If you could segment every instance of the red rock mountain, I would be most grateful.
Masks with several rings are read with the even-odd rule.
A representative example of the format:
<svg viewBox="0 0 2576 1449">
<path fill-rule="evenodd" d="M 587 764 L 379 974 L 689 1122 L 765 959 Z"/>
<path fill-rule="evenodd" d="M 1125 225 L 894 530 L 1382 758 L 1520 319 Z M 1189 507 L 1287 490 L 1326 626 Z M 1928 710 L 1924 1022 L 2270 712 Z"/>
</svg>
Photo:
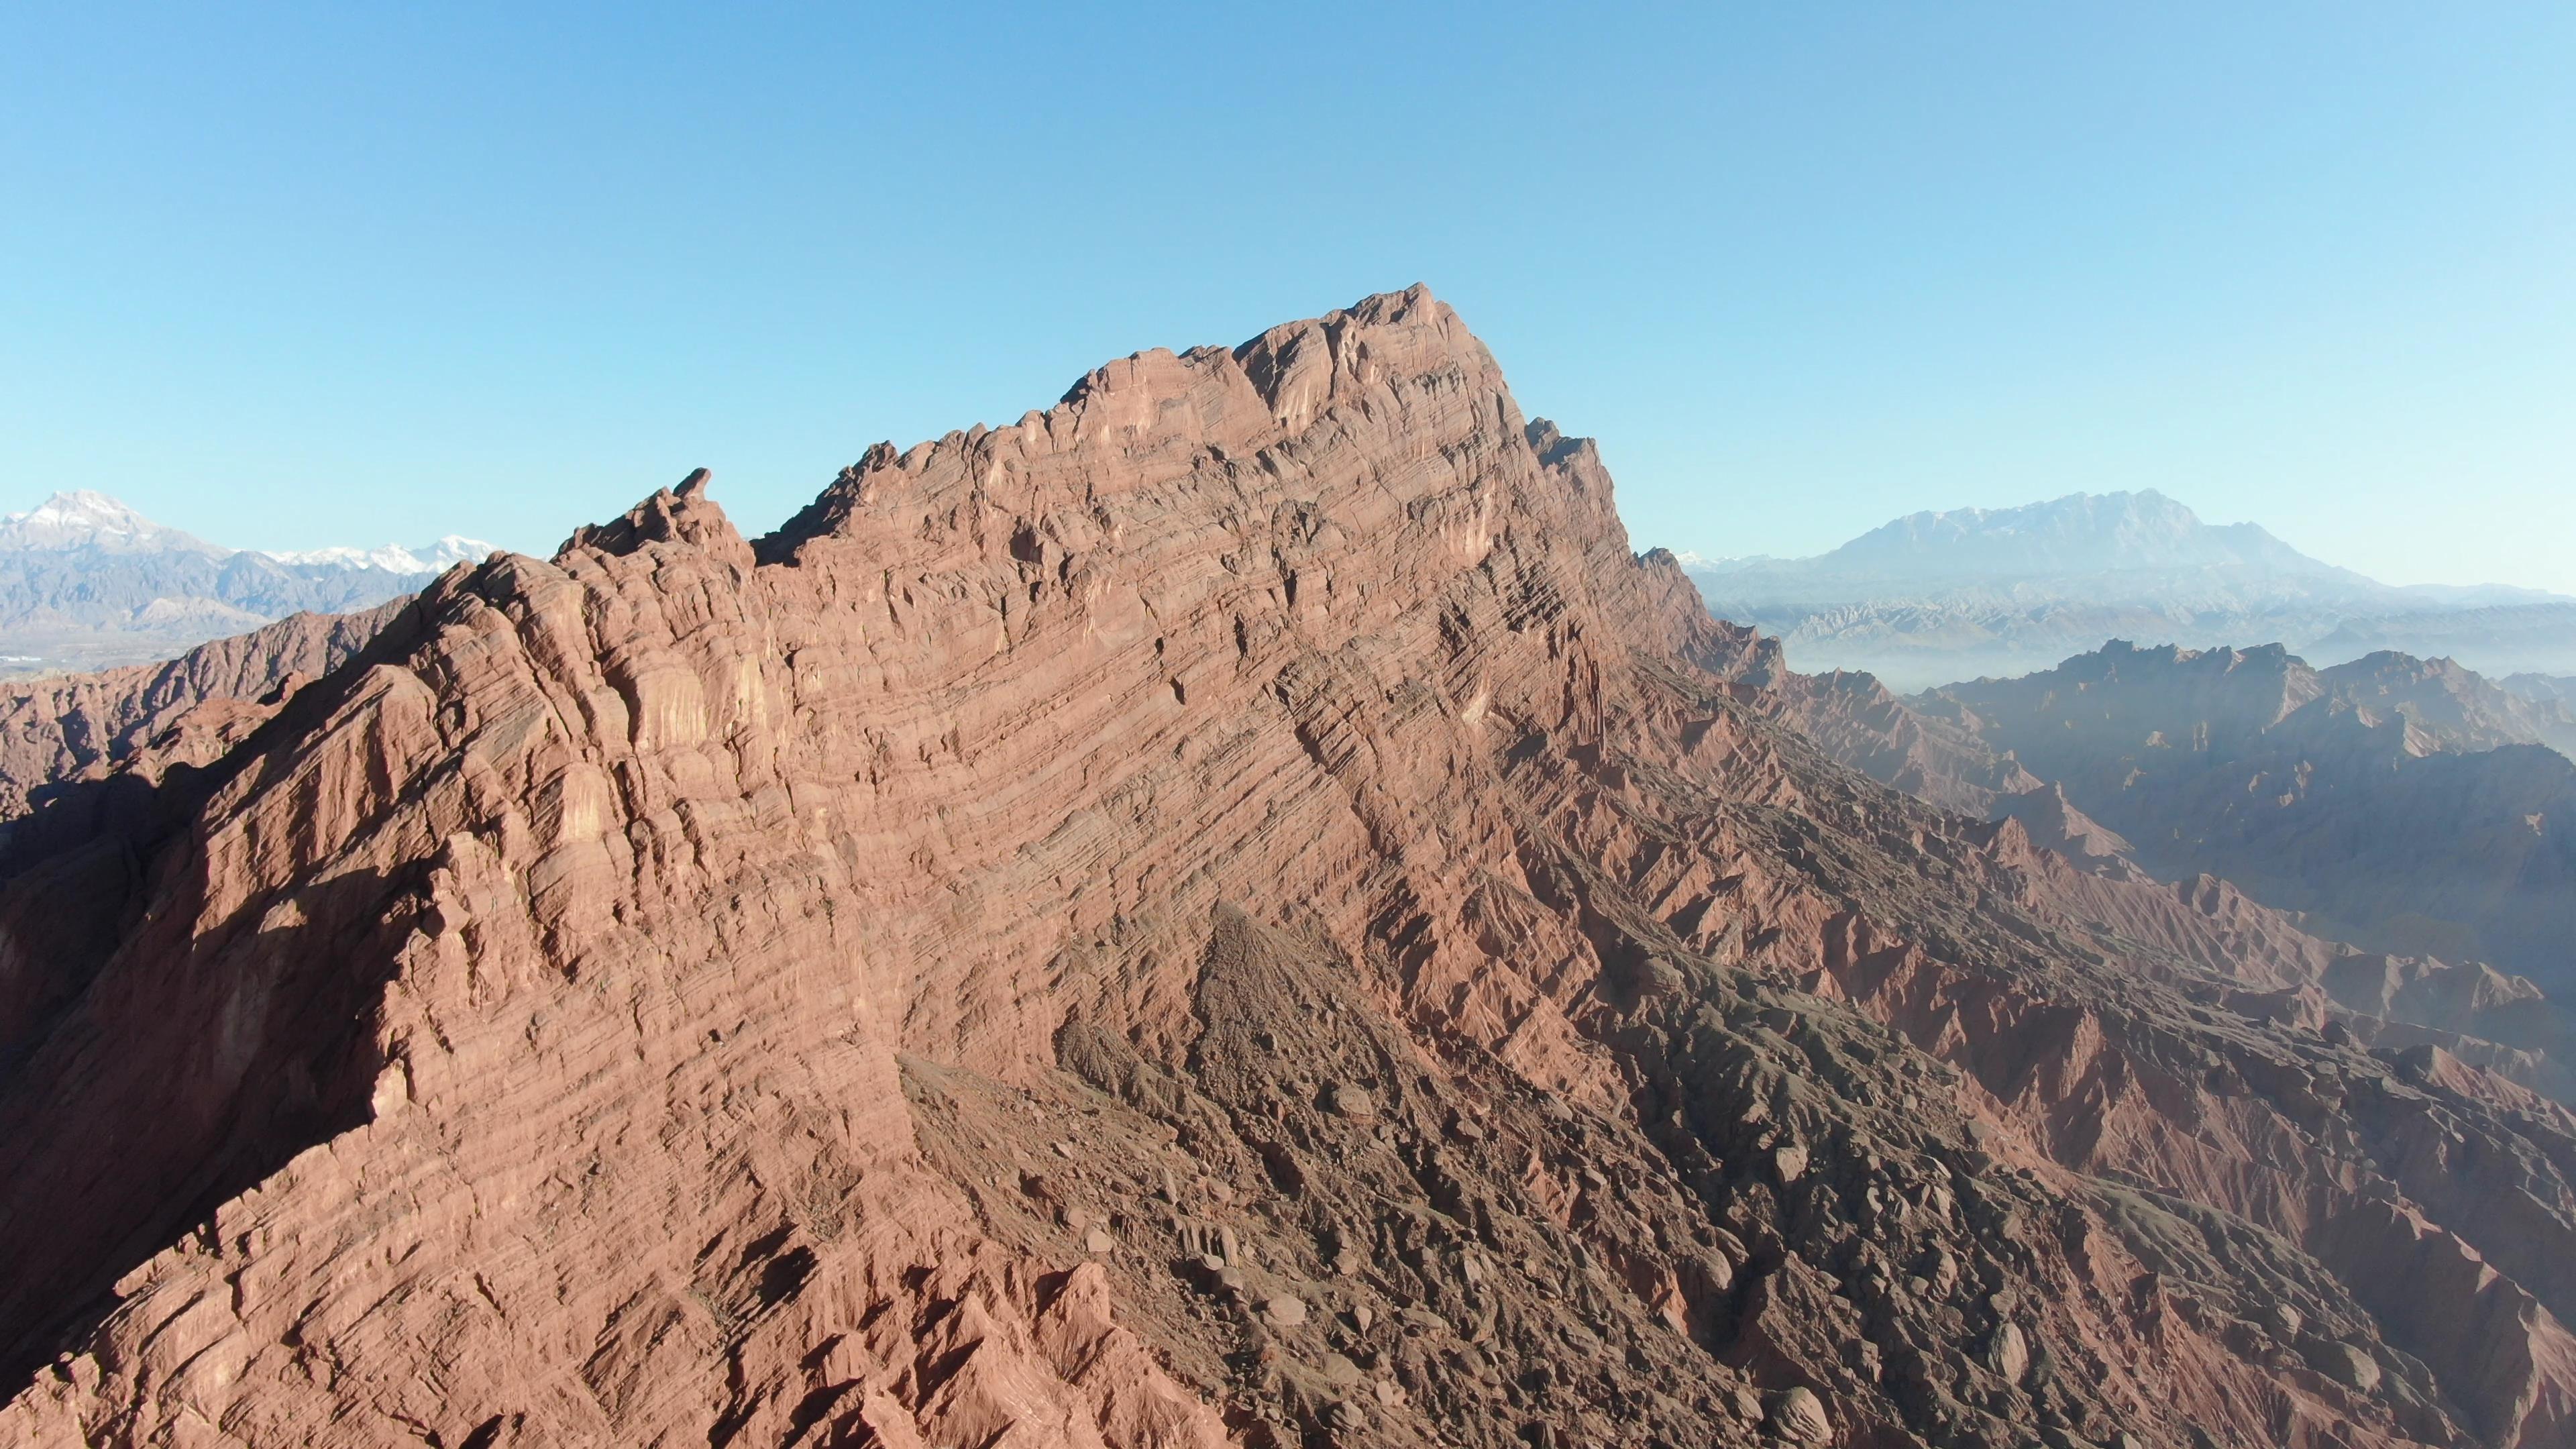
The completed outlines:
<svg viewBox="0 0 2576 1449">
<path fill-rule="evenodd" d="M 197 1445 L 1636 1444 L 2556 1445 L 2576 1422 L 2576 1117 L 2434 1045 L 2377 1052 L 2259 974 L 2296 933 L 2252 939 L 2230 901 L 2110 876 L 1869 782 L 1790 727 L 1806 691 L 1762 640 L 1709 619 L 1670 557 L 1630 553 L 1595 450 L 1521 415 L 1489 355 L 1419 288 L 1223 348 L 1130 356 L 1012 425 L 869 454 L 781 534 L 746 542 L 693 478 L 540 560 L 507 557 L 443 577 L 367 645 L 205 766 L 70 785 L 21 822 L 0 894 L 0 1303 L 8 1442 Z"/>
</svg>

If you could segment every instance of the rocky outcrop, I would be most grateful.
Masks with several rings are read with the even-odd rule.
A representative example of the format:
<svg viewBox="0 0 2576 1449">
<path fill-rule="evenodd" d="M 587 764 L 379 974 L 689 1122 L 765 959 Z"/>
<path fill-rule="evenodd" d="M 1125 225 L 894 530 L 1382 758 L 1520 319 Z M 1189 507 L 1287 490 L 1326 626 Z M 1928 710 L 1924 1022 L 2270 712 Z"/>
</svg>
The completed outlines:
<svg viewBox="0 0 2576 1449">
<path fill-rule="evenodd" d="M 2168 945 L 2107 934 L 2067 911 L 2064 883 L 2124 884 L 1839 768 L 1786 723 L 1797 701 L 1763 640 L 1711 620 L 1670 558 L 1630 554 L 1593 447 L 1522 416 L 1481 344 L 1419 288 L 1223 348 L 1130 356 L 1013 424 L 870 453 L 781 534 L 746 542 L 693 477 L 541 561 L 510 557 L 451 574 L 234 748 L 112 813 L 45 801 L 0 901 L 0 1312 L 16 1389 L 0 1431 L 24 1443 L 499 1444 L 1927 1443 L 2562 1444 L 2576 1413 L 2568 1114 L 2437 1048 L 2373 1055 Z M 2148 884 L 2125 899 L 2175 941 L 2202 936 Z"/>
</svg>

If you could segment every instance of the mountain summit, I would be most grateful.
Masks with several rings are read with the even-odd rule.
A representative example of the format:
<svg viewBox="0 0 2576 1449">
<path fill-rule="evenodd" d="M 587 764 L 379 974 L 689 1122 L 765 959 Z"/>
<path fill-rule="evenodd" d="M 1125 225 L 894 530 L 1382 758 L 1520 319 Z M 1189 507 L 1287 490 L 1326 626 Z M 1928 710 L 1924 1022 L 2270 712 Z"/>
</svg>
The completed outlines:
<svg viewBox="0 0 2576 1449">
<path fill-rule="evenodd" d="M 88 549 L 107 554 L 176 553 L 221 558 L 233 552 L 180 530 L 157 524 L 118 499 L 89 489 L 55 492 L 34 509 L 0 517 L 0 551 L 63 552 Z"/>
<path fill-rule="evenodd" d="M 2051 501 L 2003 509 L 1972 508 L 1919 512 L 1881 526 L 1812 561 L 1818 571 L 1857 576 L 1875 570 L 1897 577 L 1968 577 L 1991 581 L 2137 571 L 2232 569 L 2341 583 L 2364 590 L 2376 587 L 2363 577 L 2308 558 L 2255 524 L 2210 525 L 2186 506 L 2154 490 L 2100 494 L 2075 493 Z"/>
</svg>

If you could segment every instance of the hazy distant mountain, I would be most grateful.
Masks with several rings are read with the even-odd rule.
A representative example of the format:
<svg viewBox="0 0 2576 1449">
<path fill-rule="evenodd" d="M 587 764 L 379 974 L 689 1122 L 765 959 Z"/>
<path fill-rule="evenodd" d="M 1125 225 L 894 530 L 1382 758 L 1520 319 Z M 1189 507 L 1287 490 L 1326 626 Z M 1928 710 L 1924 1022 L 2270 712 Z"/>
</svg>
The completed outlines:
<svg viewBox="0 0 2576 1449">
<path fill-rule="evenodd" d="M 2553 676 L 2536 673 L 2516 673 L 2499 681 L 2501 687 L 2525 699 L 2543 702 L 2558 702 L 2576 710 L 2576 676 Z"/>
<path fill-rule="evenodd" d="M 2300 577 L 2360 588 L 2375 587 L 2361 576 L 2309 559 L 2254 524 L 2209 525 L 2171 498 L 2152 492 L 2077 495 L 2022 507 L 1919 512 L 1888 523 L 1815 560 L 1799 561 L 1785 567 L 1827 576 L 1984 579 L 2130 572 L 2235 569 Z"/>
<path fill-rule="evenodd" d="M 2172 498 L 2151 491 L 2074 495 L 2022 507 L 1925 512 L 1894 520 L 1824 555 L 1803 559 L 1685 560 L 1713 613 L 1778 634 L 1798 669 L 1867 668 L 1903 689 L 1972 676 L 2024 674 L 2116 638 L 2198 647 L 2278 641 L 2330 663 L 2387 648 L 2454 656 L 2488 672 L 2576 667 L 2576 601 L 2511 586 L 2396 587 L 2306 556 L 2255 524 L 2211 525 Z"/>
<path fill-rule="evenodd" d="M 247 630 L 300 611 L 343 613 L 419 589 L 451 564 L 488 555 L 491 546 L 454 535 L 422 547 L 344 548 L 273 554 L 228 548 L 154 522 L 120 501 L 95 491 L 57 492 L 32 510 L 0 517 L 0 673 L 22 674 L 103 667 L 170 657 L 206 640 Z"/>
<path fill-rule="evenodd" d="M 2541 596 L 2534 601 L 2432 609 L 2418 607 L 2389 615 L 2350 617 L 2306 646 L 2315 657 L 2337 659 L 2372 651 L 2395 650 L 2423 656 L 2449 655 L 2490 674 L 2507 677 L 2565 675 L 2576 671 L 2576 600 Z"/>
</svg>

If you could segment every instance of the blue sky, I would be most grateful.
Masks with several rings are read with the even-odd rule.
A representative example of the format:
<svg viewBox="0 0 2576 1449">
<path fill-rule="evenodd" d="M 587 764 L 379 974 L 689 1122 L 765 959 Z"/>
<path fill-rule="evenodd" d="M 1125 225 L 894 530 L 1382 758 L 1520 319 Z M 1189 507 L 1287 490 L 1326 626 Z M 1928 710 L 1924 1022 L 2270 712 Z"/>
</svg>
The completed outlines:
<svg viewBox="0 0 2576 1449">
<path fill-rule="evenodd" d="M 879 437 L 903 443 L 1047 404 L 1092 364 L 1146 346 L 1223 342 L 1419 279 L 1454 304 L 1496 351 L 1526 409 L 1602 439 L 1634 541 L 1716 553 L 1814 553 L 1902 511 L 2147 485 L 2393 582 L 2495 580 L 2576 590 L 2576 6 L 2160 6 L 1220 7 L 503 6 L 13 7 L 0 53 L 0 508 L 92 486 L 224 543 L 281 548 L 470 533 L 535 552 L 701 463 L 747 530 L 772 527 Z"/>
</svg>

